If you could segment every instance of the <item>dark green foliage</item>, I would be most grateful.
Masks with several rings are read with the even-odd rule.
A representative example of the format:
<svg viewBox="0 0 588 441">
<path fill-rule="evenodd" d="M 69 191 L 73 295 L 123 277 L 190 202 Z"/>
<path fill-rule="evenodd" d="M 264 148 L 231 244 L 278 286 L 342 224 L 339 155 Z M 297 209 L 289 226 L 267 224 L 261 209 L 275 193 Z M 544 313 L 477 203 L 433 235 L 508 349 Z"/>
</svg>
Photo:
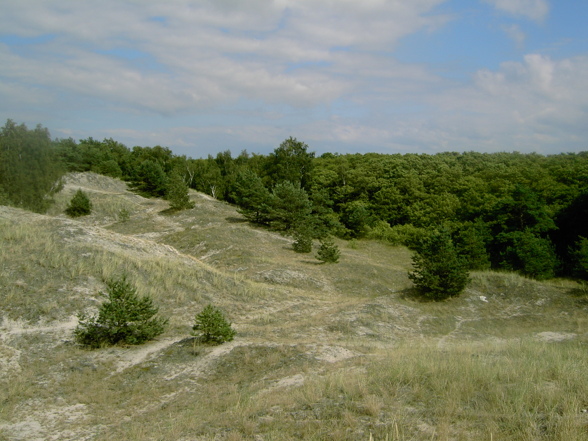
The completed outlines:
<svg viewBox="0 0 588 441">
<path fill-rule="evenodd" d="M 150 159 L 147 159 L 141 163 L 135 171 L 134 177 L 132 181 L 132 187 L 137 191 L 145 196 L 162 197 L 165 195 L 167 188 L 167 177 L 161 164 Z"/>
<path fill-rule="evenodd" d="M 311 193 L 309 195 L 310 200 L 311 198 L 312 210 L 311 214 L 312 222 L 313 238 L 325 237 L 330 234 L 336 234 L 344 229 L 339 220 L 339 216 L 333 209 L 334 202 L 330 198 L 328 189 L 324 188 L 313 188 Z"/>
<path fill-rule="evenodd" d="M 269 210 L 271 195 L 263 183 L 260 177 L 252 170 L 247 170 L 237 175 L 233 197 L 239 207 L 238 211 L 250 221 L 264 224 L 269 222 Z"/>
<path fill-rule="evenodd" d="M 500 254 L 493 257 L 498 259 L 498 264 L 494 267 L 513 271 L 517 271 L 524 275 L 538 279 L 547 279 L 553 277 L 559 266 L 559 262 L 552 243 L 547 237 L 543 237 L 537 233 L 533 233 L 529 228 L 524 230 L 498 234 L 493 242 L 495 249 L 500 249 Z"/>
<path fill-rule="evenodd" d="M 221 310 L 211 305 L 207 305 L 195 318 L 195 323 L 193 326 L 194 333 L 197 339 L 205 343 L 211 343 L 220 344 L 228 341 L 232 341 L 236 333 L 229 322 L 225 318 Z"/>
<path fill-rule="evenodd" d="M 556 222 L 558 229 L 550 232 L 550 236 L 556 247 L 557 251 L 563 262 L 563 274 L 578 277 L 578 257 L 576 253 L 579 239 L 588 237 L 588 191 L 585 190 L 574 198 L 566 207 L 559 212 L 556 218 Z M 588 179 L 588 172 L 585 174 Z"/>
<path fill-rule="evenodd" d="M 305 143 L 289 137 L 268 156 L 244 153 L 234 159 L 229 151 L 197 160 L 175 155 L 166 147 L 133 147 L 132 151 L 109 138 L 100 142 L 91 138 L 77 142 L 71 139 L 51 141 L 45 128 L 30 130 L 9 120 L 0 137 L 0 204 L 8 204 L 42 212 L 51 204 L 53 194 L 60 190 L 59 158 L 68 171 L 92 171 L 128 180 L 137 191 L 147 196 L 162 197 L 171 192 L 168 183 L 173 170 L 179 170 L 188 186 L 239 206 L 239 211 L 250 221 L 267 225 L 291 235 L 303 223 L 311 224 L 313 239 L 333 234 L 342 238 L 368 237 L 417 248 L 422 238 L 439 225 L 449 225 L 459 253 L 467 260 L 469 269 L 509 269 L 543 279 L 552 275 L 576 276 L 578 269 L 577 242 L 579 237 L 588 237 L 588 152 L 570 153 L 546 156 L 535 154 L 505 153 L 450 152 L 437 154 L 346 154 L 326 153 L 316 158 Z M 295 209 L 288 213 L 288 197 Z M 288 181 L 298 192 L 286 187 Z M 305 198 L 310 201 L 310 215 L 306 203 Z"/>
<path fill-rule="evenodd" d="M 448 231 L 444 230 L 433 232 L 413 257 L 413 263 L 414 271 L 408 275 L 422 295 L 427 298 L 436 301 L 459 295 L 468 283 L 469 277 L 466 264 L 456 251 Z"/>
<path fill-rule="evenodd" d="M 92 171 L 107 176 L 118 178 L 122 177 L 122 171 L 118 163 L 114 159 L 111 159 L 101 162 L 91 169 Z"/>
<path fill-rule="evenodd" d="M 551 242 L 548 238 L 543 238 L 527 229 L 519 232 L 514 232 L 501 236 L 501 239 L 508 244 L 502 254 L 503 259 L 500 265 L 505 269 L 518 271 L 525 275 L 538 279 L 548 279 L 554 276 L 559 264 L 554 248 Z"/>
<path fill-rule="evenodd" d="M 10 200 L 7 193 L 4 190 L 0 185 L 0 205 L 8 205 L 10 204 Z"/>
<path fill-rule="evenodd" d="M 310 229 L 306 228 L 299 228 L 294 232 L 293 236 L 295 240 L 293 244 L 293 248 L 295 252 L 300 253 L 310 253 L 312 250 L 312 241 L 313 241 Z"/>
<path fill-rule="evenodd" d="M 490 268 L 490 262 L 486 247 L 486 242 L 490 240 L 490 235 L 486 228 L 484 223 L 480 222 L 465 222 L 458 230 L 455 234 L 455 245 L 458 252 L 462 257 L 466 263 L 469 270 L 485 270 Z"/>
<path fill-rule="evenodd" d="M 92 212 L 92 204 L 88 196 L 79 188 L 70 201 L 65 211 L 66 214 L 71 217 L 78 217 L 88 215 Z"/>
<path fill-rule="evenodd" d="M 93 348 L 111 345 L 122 344 L 136 345 L 152 339 L 163 333 L 168 320 L 156 316 L 158 308 L 154 306 L 151 297 L 139 297 L 134 287 L 127 281 L 125 276 L 118 280 L 108 281 L 107 286 L 108 299 L 100 307 L 98 317 L 80 314 L 78 327 L 74 331 L 75 338 L 78 343 Z"/>
<path fill-rule="evenodd" d="M 574 248 L 570 252 L 573 259 L 574 264 L 574 268 L 573 275 L 588 281 L 588 239 L 584 237 L 580 237 L 576 243 Z"/>
<path fill-rule="evenodd" d="M 269 218 L 271 227 L 280 231 L 288 231 L 303 223 L 308 220 L 311 213 L 311 203 L 305 190 L 289 181 L 283 181 L 275 186 L 272 192 L 269 202 Z"/>
<path fill-rule="evenodd" d="M 340 251 L 338 247 L 334 242 L 334 241 L 331 237 L 327 237 L 320 240 L 320 246 L 316 256 L 317 259 L 325 263 L 338 263 L 340 256 Z"/>
<path fill-rule="evenodd" d="M 361 201 L 354 201 L 346 204 L 342 210 L 341 217 L 341 221 L 348 230 L 348 236 L 351 238 L 361 238 L 365 236 L 369 228 L 369 226 L 374 224 L 374 220 L 366 204 Z"/>
<path fill-rule="evenodd" d="M 554 229 L 555 225 L 553 221 L 546 210 L 545 203 L 535 191 L 521 184 L 517 184 L 511 195 L 501 200 L 492 213 L 493 218 L 491 223 L 497 225 L 502 232 L 520 231 L 527 230 L 542 233 Z"/>
<path fill-rule="evenodd" d="M 45 212 L 53 202 L 53 195 L 61 190 L 63 186 L 61 181 L 64 171 L 47 129 L 39 125 L 35 129 L 29 130 L 24 124 L 18 125 L 11 120 L 7 120 L 6 125 L 0 129 L 0 199 L 7 204 L 41 213 Z"/>
<path fill-rule="evenodd" d="M 59 140 L 56 145 L 56 150 L 62 162 L 66 166 L 67 171 L 78 172 L 91 171 L 108 176 L 119 178 L 127 175 L 130 161 L 130 151 L 123 145 L 111 139 L 105 139 L 101 142 L 90 137 L 77 143 L 72 138 Z"/>
<path fill-rule="evenodd" d="M 310 177 L 314 164 L 314 152 L 307 152 L 308 145 L 291 137 L 285 141 L 269 155 L 267 162 L 268 175 L 271 177 L 273 183 L 276 184 L 283 181 L 287 181 L 302 188 L 307 189 L 310 182 Z"/>
<path fill-rule="evenodd" d="M 384 241 L 394 245 L 403 245 L 412 249 L 416 249 L 428 235 L 428 231 L 423 228 L 416 227 L 411 224 L 396 225 L 392 228 L 386 221 L 379 221 L 370 229 L 367 235 L 368 238 Z"/>
<path fill-rule="evenodd" d="M 228 191 L 228 186 L 221 169 L 215 159 L 210 154 L 207 159 L 190 160 L 187 165 L 187 169 L 193 178 L 191 181 L 191 187 L 201 192 L 208 194 L 217 199 L 222 199 Z"/>
<path fill-rule="evenodd" d="M 170 208 L 173 210 L 181 210 L 194 208 L 195 203 L 189 199 L 188 187 L 181 175 L 175 170 L 169 180 L 167 192 L 167 198 L 170 203 Z"/>
</svg>

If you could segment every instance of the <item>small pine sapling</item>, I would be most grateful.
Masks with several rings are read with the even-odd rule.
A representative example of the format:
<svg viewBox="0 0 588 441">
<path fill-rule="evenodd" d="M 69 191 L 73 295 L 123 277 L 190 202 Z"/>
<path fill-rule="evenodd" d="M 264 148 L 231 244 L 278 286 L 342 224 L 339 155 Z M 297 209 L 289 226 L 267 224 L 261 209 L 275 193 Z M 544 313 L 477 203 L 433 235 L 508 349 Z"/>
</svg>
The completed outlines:
<svg viewBox="0 0 588 441">
<path fill-rule="evenodd" d="M 65 211 L 66 214 L 73 218 L 88 215 L 91 213 L 92 208 L 92 204 L 90 200 L 86 194 L 79 188 L 70 201 Z"/>
<path fill-rule="evenodd" d="M 225 318 L 221 310 L 211 305 L 207 305 L 195 318 L 195 323 L 193 326 L 193 333 L 198 340 L 204 343 L 211 343 L 220 344 L 225 342 L 232 341 L 236 333 L 229 322 Z"/>
<path fill-rule="evenodd" d="M 318 260 L 327 263 L 338 263 L 340 256 L 340 251 L 338 247 L 334 242 L 332 238 L 328 237 L 320 240 L 321 244 L 316 256 Z"/>
<path fill-rule="evenodd" d="M 78 326 L 74 331 L 75 340 L 81 344 L 92 348 L 120 344 L 138 345 L 152 339 L 164 332 L 168 320 L 156 316 L 159 307 L 154 306 L 152 299 L 146 296 L 142 297 L 138 296 L 136 289 L 127 281 L 125 276 L 120 279 L 107 282 L 108 299 L 100 307 L 98 316 L 90 316 L 83 314 L 78 315 L 79 322 Z"/>
<path fill-rule="evenodd" d="M 304 226 L 300 226 L 294 231 L 293 236 L 294 239 L 293 246 L 294 251 L 298 253 L 310 253 L 312 250 L 312 232 L 310 228 Z"/>
</svg>

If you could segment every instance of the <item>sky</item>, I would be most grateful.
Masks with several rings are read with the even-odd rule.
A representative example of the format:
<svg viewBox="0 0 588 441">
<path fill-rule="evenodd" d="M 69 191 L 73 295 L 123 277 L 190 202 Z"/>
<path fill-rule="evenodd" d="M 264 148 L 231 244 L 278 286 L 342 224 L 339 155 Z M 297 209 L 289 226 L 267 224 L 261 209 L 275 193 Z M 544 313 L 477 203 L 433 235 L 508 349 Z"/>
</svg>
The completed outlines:
<svg viewBox="0 0 588 441">
<path fill-rule="evenodd" d="M 0 3 L 0 120 L 48 127 L 53 138 L 96 139 L 112 138 L 128 146 L 168 146 L 175 154 L 198 158 L 224 151 L 269 154 L 290 136 L 300 140 L 316 153 L 433 153 L 449 151 L 552 153 L 588 151 L 588 0 L 180 0 L 20 0 Z"/>
</svg>

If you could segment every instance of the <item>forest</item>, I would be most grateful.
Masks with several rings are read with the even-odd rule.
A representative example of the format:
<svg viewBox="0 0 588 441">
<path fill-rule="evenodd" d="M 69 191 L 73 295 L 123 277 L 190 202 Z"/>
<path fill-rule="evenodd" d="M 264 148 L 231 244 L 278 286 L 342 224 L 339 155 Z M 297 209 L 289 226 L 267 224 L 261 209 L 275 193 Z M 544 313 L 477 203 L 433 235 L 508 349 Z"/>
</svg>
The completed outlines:
<svg viewBox="0 0 588 441">
<path fill-rule="evenodd" d="M 588 280 L 588 151 L 547 155 L 512 152 L 486 153 L 475 152 L 426 154 L 348 154 L 326 153 L 318 156 L 303 142 L 291 137 L 285 140 L 268 156 L 242 151 L 236 157 L 229 151 L 196 159 L 174 154 L 168 147 L 128 147 L 112 139 L 52 139 L 48 130 L 40 125 L 33 129 L 9 119 L 0 132 L 0 203 L 42 213 L 51 205 L 53 195 L 60 191 L 65 173 L 89 171 L 125 180 L 134 191 L 148 197 L 169 197 L 177 188 L 178 177 L 185 186 L 238 206 L 241 214 L 248 220 L 296 238 L 321 239 L 332 235 L 346 240 L 373 239 L 417 250 L 430 235 L 441 230 L 448 232 L 456 249 L 471 270 L 486 269 L 513 271 L 539 280 L 562 276 Z"/>
</svg>

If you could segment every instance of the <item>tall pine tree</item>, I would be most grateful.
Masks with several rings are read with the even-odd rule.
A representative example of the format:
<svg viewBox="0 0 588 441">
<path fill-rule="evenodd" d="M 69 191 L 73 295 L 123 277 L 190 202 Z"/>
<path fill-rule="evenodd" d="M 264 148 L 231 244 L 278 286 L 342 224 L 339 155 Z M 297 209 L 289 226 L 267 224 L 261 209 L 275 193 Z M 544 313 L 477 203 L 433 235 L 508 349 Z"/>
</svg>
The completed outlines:
<svg viewBox="0 0 588 441">
<path fill-rule="evenodd" d="M 173 210 L 181 210 L 194 208 L 195 204 L 194 202 L 190 200 L 187 185 L 178 171 L 174 171 L 169 180 L 167 192 L 167 198 L 170 203 L 170 208 Z"/>
</svg>

